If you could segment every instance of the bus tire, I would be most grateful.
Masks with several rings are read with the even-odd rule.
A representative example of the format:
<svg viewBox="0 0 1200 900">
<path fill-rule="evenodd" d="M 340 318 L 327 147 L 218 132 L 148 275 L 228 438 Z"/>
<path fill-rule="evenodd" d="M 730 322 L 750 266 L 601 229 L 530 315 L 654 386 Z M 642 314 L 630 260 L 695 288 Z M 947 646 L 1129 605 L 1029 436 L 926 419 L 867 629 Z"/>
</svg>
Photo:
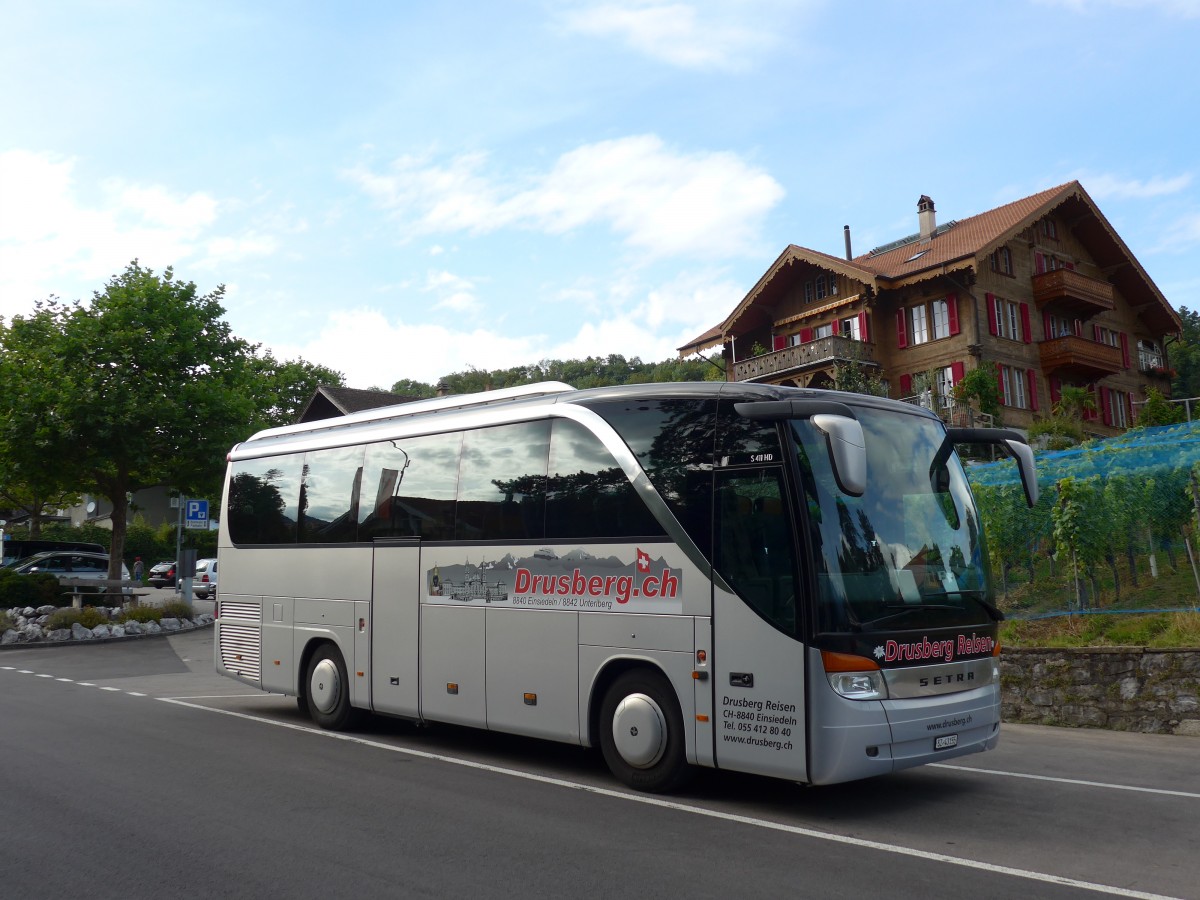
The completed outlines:
<svg viewBox="0 0 1200 900">
<path fill-rule="evenodd" d="M 352 726 L 358 719 L 358 711 L 350 705 L 349 684 L 345 663 L 339 650 L 333 644 L 324 644 L 315 650 L 309 661 L 306 674 L 304 698 L 309 715 L 316 724 L 327 730 L 343 730 Z"/>
<path fill-rule="evenodd" d="M 685 757 L 683 719 L 675 693 L 668 680 L 659 671 L 638 668 L 621 674 L 605 694 L 601 709 L 599 743 L 607 765 L 617 778 L 634 789 L 653 793 L 666 792 L 680 785 L 691 772 Z"/>
</svg>

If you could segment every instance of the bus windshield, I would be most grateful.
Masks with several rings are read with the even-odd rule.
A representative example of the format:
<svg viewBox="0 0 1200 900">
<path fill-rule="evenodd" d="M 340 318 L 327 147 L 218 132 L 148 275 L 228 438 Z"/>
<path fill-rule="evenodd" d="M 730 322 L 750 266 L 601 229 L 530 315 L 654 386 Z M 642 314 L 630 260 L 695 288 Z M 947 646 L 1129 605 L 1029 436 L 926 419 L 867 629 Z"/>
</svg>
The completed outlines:
<svg viewBox="0 0 1200 900">
<path fill-rule="evenodd" d="M 807 516 L 817 569 L 817 632 L 838 633 L 989 624 L 999 618 L 991 597 L 980 521 L 959 458 L 951 452 L 942 423 L 924 416 L 857 406 L 854 411 L 863 428 L 867 454 L 867 486 L 860 498 L 840 492 L 831 467 L 824 435 L 807 419 L 790 422 L 804 483 Z"/>
</svg>

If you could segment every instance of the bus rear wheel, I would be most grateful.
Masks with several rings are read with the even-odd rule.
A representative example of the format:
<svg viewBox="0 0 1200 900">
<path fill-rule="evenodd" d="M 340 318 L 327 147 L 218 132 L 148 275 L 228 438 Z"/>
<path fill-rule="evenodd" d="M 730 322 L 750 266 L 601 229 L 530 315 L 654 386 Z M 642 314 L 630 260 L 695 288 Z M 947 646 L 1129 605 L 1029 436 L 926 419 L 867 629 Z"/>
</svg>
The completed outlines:
<svg viewBox="0 0 1200 900">
<path fill-rule="evenodd" d="M 352 726 L 358 719 L 358 710 L 351 706 L 346 666 L 341 654 L 336 647 L 330 644 L 325 644 L 317 649 L 310 658 L 306 673 L 304 702 L 313 721 L 323 728 L 331 730 L 342 730 Z"/>
<path fill-rule="evenodd" d="M 600 744 L 605 761 L 615 776 L 630 787 L 647 792 L 665 792 L 679 786 L 691 772 L 685 758 L 682 715 L 674 691 L 666 677 L 656 671 L 640 669 L 621 674 L 606 693 L 601 707 Z"/>
</svg>

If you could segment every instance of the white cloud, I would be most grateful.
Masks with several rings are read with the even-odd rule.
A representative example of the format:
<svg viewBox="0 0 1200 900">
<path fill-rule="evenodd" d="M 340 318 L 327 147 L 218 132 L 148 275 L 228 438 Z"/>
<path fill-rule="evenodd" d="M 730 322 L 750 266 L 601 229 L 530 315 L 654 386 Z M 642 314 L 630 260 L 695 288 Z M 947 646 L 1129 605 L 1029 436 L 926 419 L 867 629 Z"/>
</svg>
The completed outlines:
<svg viewBox="0 0 1200 900">
<path fill-rule="evenodd" d="M 1186 18 L 1200 17 L 1200 5 L 1193 0 L 1035 0 L 1043 5 L 1064 7 L 1078 13 L 1101 13 L 1111 8 L 1158 11 L 1170 15 Z"/>
<path fill-rule="evenodd" d="M 361 189 L 404 221 L 405 233 L 488 232 L 505 227 L 524 227 L 560 235 L 593 225 L 606 225 L 647 259 L 681 255 L 722 258 L 753 250 L 763 217 L 783 198 L 784 189 L 773 177 L 729 152 L 682 153 L 669 148 L 655 135 L 640 135 L 586 145 L 561 156 L 550 170 L 505 195 L 499 184 L 513 184 L 513 177 L 498 176 L 494 182 L 479 173 L 487 159 L 479 153 L 457 157 L 444 166 L 406 156 L 392 164 L 389 174 L 381 175 L 360 168 L 347 174 Z"/>
<path fill-rule="evenodd" d="M 471 281 L 446 271 L 428 273 L 423 290 L 437 297 L 433 309 L 448 309 L 456 312 L 473 313 L 482 309 L 482 304 L 476 295 L 474 285 Z"/>
<path fill-rule="evenodd" d="M 77 159 L 13 149 L 0 155 L 0 316 L 29 312 L 33 301 L 55 294 L 69 300 L 86 297 L 135 258 L 152 269 L 187 263 L 202 268 L 233 260 L 273 254 L 280 244 L 272 235 L 249 229 L 241 235 L 213 234 L 219 218 L 221 204 L 206 192 L 179 193 L 161 185 L 134 183 L 119 179 L 103 179 L 84 197 L 76 178 Z"/>
<path fill-rule="evenodd" d="M 1159 241 L 1150 251 L 1157 252 L 1175 253 L 1187 251 L 1200 247 L 1200 213 L 1192 213 L 1177 220 L 1169 225 Z"/>
<path fill-rule="evenodd" d="M 1144 181 L 1137 179 L 1123 179 L 1111 174 L 1090 175 L 1085 173 L 1072 176 L 1080 181 L 1091 196 L 1096 200 L 1117 199 L 1147 199 L 1180 193 L 1190 186 L 1193 179 L 1190 173 L 1169 178 L 1158 176 L 1152 177 Z"/>
<path fill-rule="evenodd" d="M 313 324 L 314 339 L 301 345 L 273 346 L 279 358 L 304 357 L 343 372 L 350 387 L 389 387 L 402 377 L 430 383 L 444 375 L 473 367 L 488 370 L 533 363 L 546 359 L 569 359 L 618 353 L 651 363 L 676 357 L 677 348 L 723 319 L 743 295 L 743 287 L 721 277 L 719 272 L 686 273 L 664 285 L 649 290 L 643 289 L 624 309 L 614 305 L 612 295 L 605 315 L 580 323 L 572 336 L 557 340 L 537 331 L 536 319 L 528 334 L 468 326 L 464 323 L 423 324 L 391 316 L 377 308 L 365 307 L 328 313 L 323 324 Z M 431 272 L 420 290 L 445 292 L 449 296 L 473 290 L 471 283 L 449 272 Z M 571 290 L 569 295 L 595 297 L 592 292 Z M 616 295 L 624 295 L 629 286 L 615 288 Z"/>
<path fill-rule="evenodd" d="M 632 0 L 628 2 L 613 2 L 565 10 L 558 20 L 565 31 L 599 39 L 613 39 L 646 56 L 677 67 L 693 69 L 737 70 L 747 68 L 778 43 L 778 3 L 739 3 L 730 1 L 665 3 L 652 0 Z"/>
</svg>

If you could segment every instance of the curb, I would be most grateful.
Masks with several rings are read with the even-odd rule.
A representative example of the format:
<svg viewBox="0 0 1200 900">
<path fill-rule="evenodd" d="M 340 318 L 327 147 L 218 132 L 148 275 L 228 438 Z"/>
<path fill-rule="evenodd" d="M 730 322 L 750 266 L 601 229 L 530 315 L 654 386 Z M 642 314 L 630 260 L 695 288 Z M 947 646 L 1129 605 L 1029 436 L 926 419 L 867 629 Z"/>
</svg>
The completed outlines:
<svg viewBox="0 0 1200 900">
<path fill-rule="evenodd" d="M 119 637 L 95 638 L 84 640 L 49 641 L 45 640 L 16 642 L 11 644 L 0 644 L 0 653 L 7 651 L 34 649 L 41 649 L 49 647 L 65 647 L 105 645 L 151 638 L 159 638 L 183 634 L 206 628 L 211 628 L 215 624 L 215 620 L 206 624 L 183 627 L 175 631 L 164 630 L 158 633 L 151 634 L 124 635 Z"/>
</svg>

